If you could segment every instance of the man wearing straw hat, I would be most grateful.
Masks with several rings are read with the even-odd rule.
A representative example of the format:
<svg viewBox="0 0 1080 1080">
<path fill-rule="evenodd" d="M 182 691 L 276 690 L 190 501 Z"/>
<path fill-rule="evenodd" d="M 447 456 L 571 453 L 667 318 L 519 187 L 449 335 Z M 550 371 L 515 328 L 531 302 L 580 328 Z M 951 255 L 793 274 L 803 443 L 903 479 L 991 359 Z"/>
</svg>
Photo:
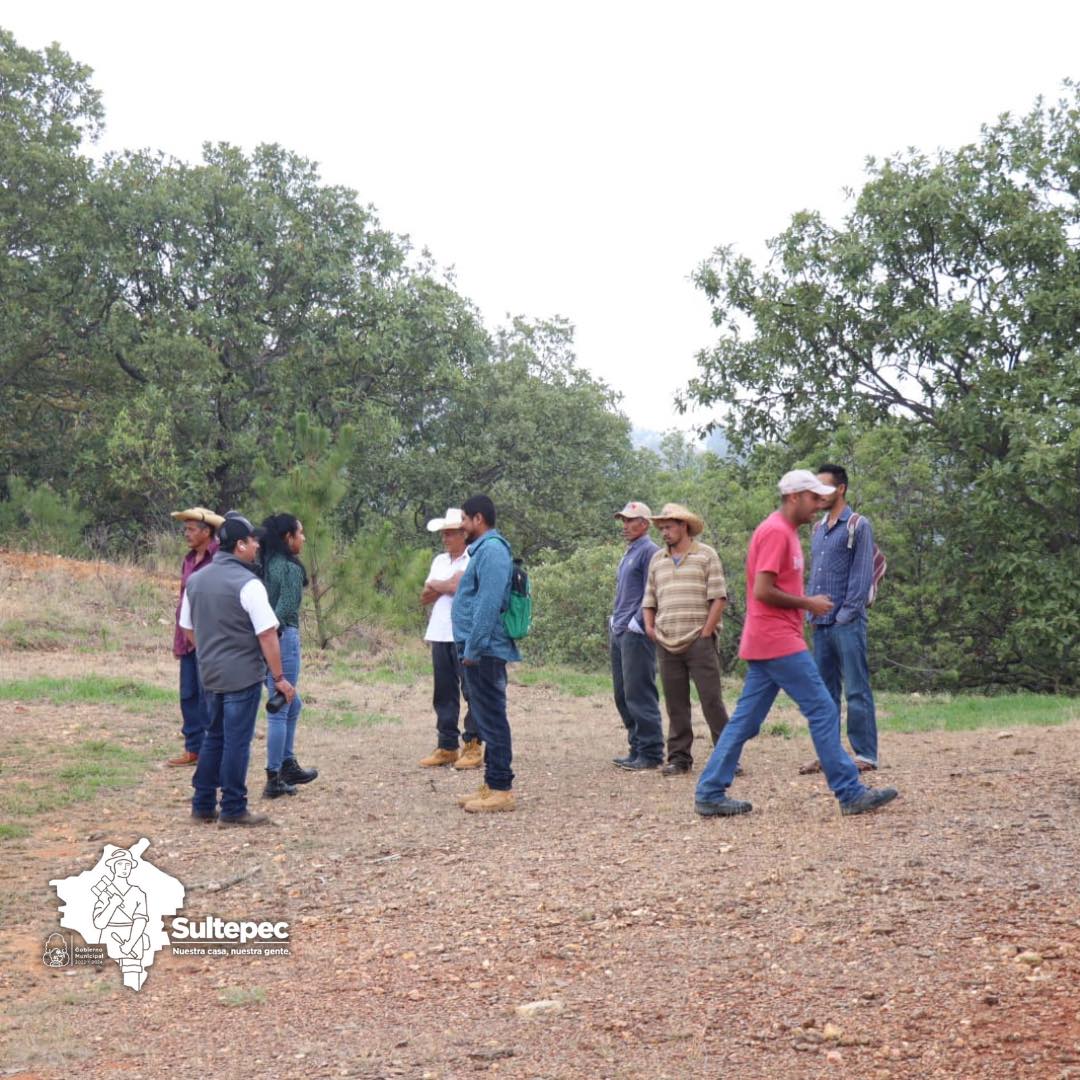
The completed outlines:
<svg viewBox="0 0 1080 1080">
<path fill-rule="evenodd" d="M 225 521 L 223 517 L 203 507 L 194 507 L 189 509 L 170 513 L 171 517 L 183 522 L 183 535 L 189 550 L 182 563 L 179 596 L 176 608 L 173 650 L 174 655 L 179 661 L 179 688 L 184 752 L 167 761 L 166 765 L 176 767 L 196 765 L 204 733 L 209 724 L 209 717 L 199 672 L 196 651 L 179 625 L 179 617 L 187 583 L 191 575 L 209 565 L 219 548 L 213 532 Z"/>
<path fill-rule="evenodd" d="M 646 634 L 657 644 L 658 661 L 668 717 L 667 762 L 662 771 L 666 777 L 689 773 L 693 764 L 692 751 L 693 736 L 690 705 L 690 680 L 696 686 L 714 746 L 728 719 L 721 692 L 721 672 L 716 640 L 726 602 L 726 584 L 720 559 L 713 548 L 695 539 L 704 529 L 704 520 L 681 504 L 669 503 L 652 520 L 662 535 L 666 547 L 657 552 L 650 563 L 643 604 Z"/>
<path fill-rule="evenodd" d="M 483 764 L 483 752 L 480 737 L 465 694 L 463 674 L 454 639 L 452 621 L 453 598 L 469 560 L 462 512 L 460 508 L 448 508 L 444 517 L 428 520 L 428 532 L 439 532 L 445 550 L 434 558 L 420 597 L 421 605 L 433 605 L 424 638 L 431 646 L 434 682 L 433 706 L 436 714 L 437 748 L 418 763 L 425 768 L 450 765 L 459 770 L 478 768 Z M 463 745 L 459 753 L 459 718 L 462 695 L 466 697 Z"/>
</svg>

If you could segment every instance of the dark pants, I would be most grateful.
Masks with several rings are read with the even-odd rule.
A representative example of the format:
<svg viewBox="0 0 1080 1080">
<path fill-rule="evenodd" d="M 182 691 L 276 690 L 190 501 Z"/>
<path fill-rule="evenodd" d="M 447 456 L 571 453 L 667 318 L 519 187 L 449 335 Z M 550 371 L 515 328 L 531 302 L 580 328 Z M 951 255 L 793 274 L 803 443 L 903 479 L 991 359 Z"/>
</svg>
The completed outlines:
<svg viewBox="0 0 1080 1080">
<path fill-rule="evenodd" d="M 206 700 L 198 670 L 197 653 L 191 652 L 179 657 L 179 690 L 183 737 L 186 751 L 198 755 L 209 721 Z"/>
<path fill-rule="evenodd" d="M 658 763 L 664 759 L 664 744 L 658 692 L 656 686 L 656 646 L 647 636 L 627 630 L 621 633 L 610 633 L 610 655 L 615 703 L 627 732 L 630 755 Z"/>
<path fill-rule="evenodd" d="M 223 817 L 241 816 L 247 810 L 247 792 L 246 781 L 251 747 L 262 690 L 261 681 L 243 690 L 226 693 L 206 692 L 210 724 L 205 734 L 192 782 L 194 789 L 192 811 L 203 815 L 216 809 L 217 789 L 221 789 L 220 812 Z"/>
<path fill-rule="evenodd" d="M 691 719 L 690 679 L 698 690 L 702 710 L 715 745 L 728 719 L 721 692 L 721 671 L 715 635 L 707 639 L 699 638 L 685 651 L 677 654 L 669 652 L 660 644 L 657 648 L 659 666 L 669 721 L 667 747 L 669 763 L 691 765 L 693 735 Z"/>
<path fill-rule="evenodd" d="M 439 749 L 457 750 L 459 746 L 459 718 L 461 696 L 465 697 L 464 737 L 466 741 L 479 741 L 480 737 L 469 704 L 456 645 L 452 642 L 431 642 L 434 677 L 433 705 L 436 716 Z"/>
<path fill-rule="evenodd" d="M 475 664 L 463 665 L 463 670 L 468 700 L 482 741 L 486 744 L 485 757 L 485 781 L 492 790 L 511 791 L 514 774 L 511 768 L 512 754 L 511 733 L 506 710 L 506 690 L 507 684 L 506 661 L 490 656 L 483 656 Z"/>
<path fill-rule="evenodd" d="M 842 684 L 846 698 L 848 739 L 856 759 L 877 765 L 878 750 L 875 706 L 871 690 L 867 652 L 866 621 L 860 618 L 849 623 L 814 627 L 814 658 L 824 683 L 839 710 Z"/>
</svg>

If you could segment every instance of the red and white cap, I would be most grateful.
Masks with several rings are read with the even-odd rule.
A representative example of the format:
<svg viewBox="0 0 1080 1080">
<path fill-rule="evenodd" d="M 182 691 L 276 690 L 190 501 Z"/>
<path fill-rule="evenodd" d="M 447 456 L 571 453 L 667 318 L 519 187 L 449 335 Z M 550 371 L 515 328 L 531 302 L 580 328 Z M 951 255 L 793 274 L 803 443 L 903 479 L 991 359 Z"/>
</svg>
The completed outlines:
<svg viewBox="0 0 1080 1080">
<path fill-rule="evenodd" d="M 640 518 L 651 519 L 652 513 L 648 505 L 640 501 L 631 500 L 625 505 L 623 509 L 615 514 L 614 518 L 631 519 Z"/>
</svg>

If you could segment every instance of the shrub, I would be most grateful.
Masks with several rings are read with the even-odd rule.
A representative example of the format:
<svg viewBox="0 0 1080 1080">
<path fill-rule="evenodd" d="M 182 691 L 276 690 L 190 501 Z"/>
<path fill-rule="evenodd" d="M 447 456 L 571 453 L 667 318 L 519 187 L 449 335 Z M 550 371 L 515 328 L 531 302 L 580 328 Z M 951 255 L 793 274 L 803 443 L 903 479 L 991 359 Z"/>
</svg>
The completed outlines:
<svg viewBox="0 0 1080 1080">
<path fill-rule="evenodd" d="M 80 509 L 70 497 L 58 494 L 46 483 L 31 488 L 21 477 L 11 477 L 8 482 L 8 499 L 0 503 L 0 541 L 6 546 L 23 550 L 42 551 L 71 556 L 84 555 L 83 532 L 92 516 Z"/>
</svg>

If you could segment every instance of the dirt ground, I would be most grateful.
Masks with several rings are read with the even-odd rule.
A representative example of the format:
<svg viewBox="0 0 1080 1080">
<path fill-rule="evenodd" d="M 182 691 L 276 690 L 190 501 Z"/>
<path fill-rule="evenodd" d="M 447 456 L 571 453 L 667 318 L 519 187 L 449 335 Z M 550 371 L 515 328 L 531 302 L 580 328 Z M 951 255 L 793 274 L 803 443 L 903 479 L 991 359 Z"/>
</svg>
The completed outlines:
<svg viewBox="0 0 1080 1080">
<path fill-rule="evenodd" d="M 20 746 L 78 747 L 87 740 L 108 740 L 147 756 L 138 784 L 29 819 L 30 835 L 0 845 L 0 1075 L 26 1077 L 405 1077 L 622 1078 L 1080 1077 L 1080 726 L 886 736 L 877 783 L 897 786 L 902 797 L 877 815 L 842 819 L 821 777 L 797 775 L 811 745 L 793 709 L 781 713 L 797 734 L 751 742 L 734 793 L 755 803 L 746 818 L 704 821 L 693 813 L 693 779 L 624 773 L 609 763 L 624 747 L 619 719 L 607 697 L 573 699 L 547 687 L 510 686 L 519 811 L 490 817 L 464 815 L 454 797 L 478 784 L 477 774 L 416 767 L 434 743 L 428 684 L 356 683 L 339 664 L 311 662 L 300 683 L 308 699 L 297 744 L 302 762 L 319 767 L 319 779 L 288 800 L 259 801 L 265 742 L 255 742 L 249 779 L 255 810 L 269 809 L 275 825 L 249 832 L 196 823 L 189 816 L 190 773 L 159 764 L 180 748 L 178 709 L 0 701 L 8 744 L 0 784 L 28 774 Z M 117 967 L 49 971 L 40 962 L 45 938 L 57 925 L 57 899 L 48 881 L 92 867 L 106 842 L 129 845 L 142 837 L 152 842 L 144 857 L 186 885 L 185 916 L 289 920 L 293 954 L 286 958 L 183 958 L 160 952 L 140 992 L 123 989 Z M 0 640 L 0 680 L 93 673 L 174 686 L 169 593 L 162 582 L 146 593 L 105 568 L 88 575 L 0 556 L 0 624 L 19 625 L 22 645 Z M 34 621 L 65 610 L 87 633 L 83 641 L 33 634 Z M 113 624 L 107 648 L 99 648 L 91 627 L 95 613 Z M 349 708 L 368 721 L 353 727 L 332 726 L 333 716 Z M 695 774 L 708 753 L 701 724 Z M 532 1017 L 518 1006 L 556 1002 Z"/>
</svg>

